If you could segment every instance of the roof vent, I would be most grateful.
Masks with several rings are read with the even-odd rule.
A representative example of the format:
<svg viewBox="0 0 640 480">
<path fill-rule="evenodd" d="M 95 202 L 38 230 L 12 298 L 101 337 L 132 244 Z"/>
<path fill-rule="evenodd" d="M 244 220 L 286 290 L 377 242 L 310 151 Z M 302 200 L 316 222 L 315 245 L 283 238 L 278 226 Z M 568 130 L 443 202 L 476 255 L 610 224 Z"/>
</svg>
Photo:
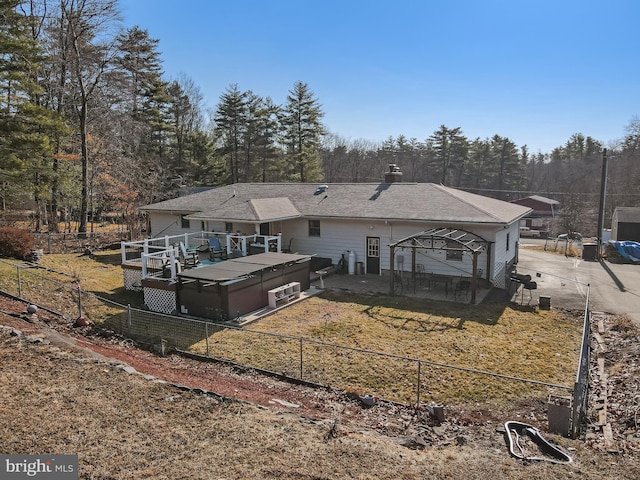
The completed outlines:
<svg viewBox="0 0 640 480">
<path fill-rule="evenodd" d="M 402 178 L 402 173 L 399 167 L 395 164 L 389 164 L 389 171 L 386 171 L 384 179 L 385 183 L 392 183 L 401 182 Z"/>
<path fill-rule="evenodd" d="M 326 191 L 329 188 L 328 185 L 324 184 L 322 185 L 320 185 L 317 187 L 316 194 L 322 193 Z"/>
</svg>

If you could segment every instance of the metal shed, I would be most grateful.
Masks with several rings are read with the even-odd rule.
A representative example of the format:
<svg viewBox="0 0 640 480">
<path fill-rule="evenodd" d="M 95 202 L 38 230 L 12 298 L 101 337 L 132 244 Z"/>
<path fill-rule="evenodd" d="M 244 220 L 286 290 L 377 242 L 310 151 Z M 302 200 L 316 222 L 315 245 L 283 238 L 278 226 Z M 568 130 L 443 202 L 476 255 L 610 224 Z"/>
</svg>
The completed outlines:
<svg viewBox="0 0 640 480">
<path fill-rule="evenodd" d="M 291 254 L 271 252 L 233 259 L 181 272 L 177 279 L 177 308 L 180 313 L 216 320 L 227 320 L 259 309 L 268 305 L 268 291 L 293 282 L 299 282 L 301 290 L 307 290 L 310 285 L 310 255 Z"/>
<path fill-rule="evenodd" d="M 618 241 L 633 241 L 640 242 L 640 207 L 616 207 L 612 216 L 612 239 Z"/>
</svg>

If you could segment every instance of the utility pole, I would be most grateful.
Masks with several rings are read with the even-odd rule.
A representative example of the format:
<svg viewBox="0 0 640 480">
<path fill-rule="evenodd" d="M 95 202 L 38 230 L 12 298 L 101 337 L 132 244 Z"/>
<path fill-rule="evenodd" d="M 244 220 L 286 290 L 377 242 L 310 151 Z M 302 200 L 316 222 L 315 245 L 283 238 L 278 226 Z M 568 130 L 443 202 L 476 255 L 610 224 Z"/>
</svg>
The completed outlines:
<svg viewBox="0 0 640 480">
<path fill-rule="evenodd" d="M 600 201 L 598 221 L 597 244 L 597 259 L 599 260 L 601 256 L 602 243 L 602 239 L 604 228 L 605 204 L 606 193 L 607 173 L 607 150 L 606 147 L 603 151 L 603 158 L 601 178 Z"/>
</svg>

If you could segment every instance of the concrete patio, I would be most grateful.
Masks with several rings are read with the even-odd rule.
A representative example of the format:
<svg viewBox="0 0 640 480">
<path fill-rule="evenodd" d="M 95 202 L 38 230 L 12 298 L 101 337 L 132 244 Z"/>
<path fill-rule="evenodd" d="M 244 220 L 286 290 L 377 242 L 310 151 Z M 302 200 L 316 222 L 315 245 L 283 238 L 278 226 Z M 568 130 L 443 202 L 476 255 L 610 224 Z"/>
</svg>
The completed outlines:
<svg viewBox="0 0 640 480">
<path fill-rule="evenodd" d="M 318 289 L 333 289 L 365 294 L 383 294 L 388 295 L 390 291 L 390 278 L 387 271 L 380 275 L 364 274 L 359 275 L 353 274 L 344 274 L 335 272 L 323 276 L 322 281 L 319 275 L 312 274 L 311 285 Z M 471 298 L 471 291 L 456 291 L 456 285 L 459 280 L 451 278 L 448 287 L 441 281 L 429 281 L 425 279 L 412 281 L 410 272 L 404 272 L 402 287 L 396 287 L 396 294 L 402 296 L 454 302 L 466 304 L 470 304 Z M 476 304 L 480 304 L 492 288 L 485 282 L 480 280 L 476 295 Z"/>
<path fill-rule="evenodd" d="M 354 275 L 332 272 L 322 276 L 322 281 L 317 273 L 311 272 L 311 284 L 309 290 L 302 292 L 299 298 L 278 309 L 267 307 L 243 316 L 227 323 L 236 326 L 245 326 L 258 320 L 263 317 L 271 314 L 275 311 L 306 299 L 312 296 L 319 294 L 324 290 L 337 290 L 369 295 L 383 294 L 388 296 L 390 287 L 389 274 L 375 275 L 364 274 Z M 403 288 L 396 294 L 401 296 L 433 300 L 455 302 L 461 304 L 470 304 L 471 293 L 455 292 L 455 284 L 446 293 L 441 282 L 436 285 L 430 285 L 426 282 L 420 282 L 412 283 L 409 279 L 410 274 L 405 272 L 407 276 L 403 284 Z M 491 290 L 486 282 L 480 282 L 476 295 L 476 304 L 482 303 L 487 297 Z"/>
</svg>

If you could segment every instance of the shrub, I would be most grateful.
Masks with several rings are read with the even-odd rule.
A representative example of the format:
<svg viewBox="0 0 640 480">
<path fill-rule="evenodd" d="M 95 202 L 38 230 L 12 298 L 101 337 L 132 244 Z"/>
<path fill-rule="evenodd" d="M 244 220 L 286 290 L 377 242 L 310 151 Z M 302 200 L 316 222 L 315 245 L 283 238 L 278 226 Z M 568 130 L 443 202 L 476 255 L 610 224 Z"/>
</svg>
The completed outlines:
<svg viewBox="0 0 640 480">
<path fill-rule="evenodd" d="M 22 259 L 34 248 L 34 240 L 32 236 L 28 231 L 12 227 L 0 227 L 0 256 Z"/>
</svg>

